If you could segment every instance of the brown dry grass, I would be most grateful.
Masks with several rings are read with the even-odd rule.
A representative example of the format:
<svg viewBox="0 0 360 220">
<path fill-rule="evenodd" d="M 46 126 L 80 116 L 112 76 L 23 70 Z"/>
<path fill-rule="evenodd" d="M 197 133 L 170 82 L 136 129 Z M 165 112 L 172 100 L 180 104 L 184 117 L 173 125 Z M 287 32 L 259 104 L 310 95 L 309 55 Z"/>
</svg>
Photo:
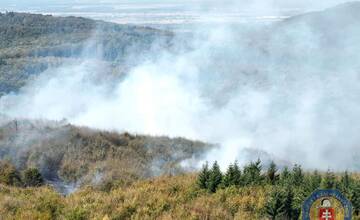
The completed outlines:
<svg viewBox="0 0 360 220">
<path fill-rule="evenodd" d="M 108 192 L 98 190 L 91 187 L 85 187 L 77 192 L 66 197 L 61 196 L 52 189 L 48 187 L 22 189 L 4 186 L 0 187 L 0 215 L 4 219 L 123 219 L 240 219 L 262 219 L 262 209 L 264 205 L 268 188 L 264 187 L 229 188 L 220 190 L 214 194 L 210 194 L 202 190 L 198 189 L 195 183 L 196 175 L 188 174 L 190 175 L 168 176 L 164 176 L 157 178 L 144 181 L 139 181 L 129 186 L 117 188 Z"/>
</svg>

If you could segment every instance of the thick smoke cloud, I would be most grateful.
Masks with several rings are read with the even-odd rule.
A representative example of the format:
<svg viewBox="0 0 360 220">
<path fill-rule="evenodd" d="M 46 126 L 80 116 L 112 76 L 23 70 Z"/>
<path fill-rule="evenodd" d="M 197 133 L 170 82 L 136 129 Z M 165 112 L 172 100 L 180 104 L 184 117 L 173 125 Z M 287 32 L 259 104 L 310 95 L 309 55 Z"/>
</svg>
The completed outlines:
<svg viewBox="0 0 360 220">
<path fill-rule="evenodd" d="M 242 164 L 251 158 L 247 157 L 249 150 L 274 159 L 292 163 L 299 163 L 307 168 L 328 169 L 359 169 L 359 164 L 355 160 L 360 152 L 358 145 L 360 141 L 360 94 L 358 65 L 356 61 L 359 44 L 353 36 L 359 33 L 358 26 L 351 23 L 356 16 L 349 10 L 353 6 L 343 6 L 335 15 L 340 29 L 342 20 L 347 22 L 347 35 L 343 36 L 335 27 L 330 28 L 325 19 L 318 23 L 312 21 L 318 21 L 317 17 L 309 17 L 306 21 L 290 19 L 281 23 L 267 26 L 215 27 L 206 29 L 198 27 L 189 51 L 176 53 L 165 51 L 157 52 L 157 59 L 150 59 L 151 53 L 148 60 L 130 69 L 122 79 L 114 80 L 103 75 L 103 63 L 98 60 L 87 60 L 80 64 L 70 64 L 59 68 L 46 71 L 16 94 L 10 94 L 0 98 L 0 111 L 11 117 L 42 118 L 60 120 L 65 118 L 71 123 L 105 129 L 157 135 L 181 136 L 220 144 L 221 148 L 215 149 L 204 156 L 204 160 L 218 160 L 223 167 L 236 159 Z M 331 12 L 320 16 L 335 16 Z M 344 53 L 353 58 L 344 58 Z"/>
</svg>

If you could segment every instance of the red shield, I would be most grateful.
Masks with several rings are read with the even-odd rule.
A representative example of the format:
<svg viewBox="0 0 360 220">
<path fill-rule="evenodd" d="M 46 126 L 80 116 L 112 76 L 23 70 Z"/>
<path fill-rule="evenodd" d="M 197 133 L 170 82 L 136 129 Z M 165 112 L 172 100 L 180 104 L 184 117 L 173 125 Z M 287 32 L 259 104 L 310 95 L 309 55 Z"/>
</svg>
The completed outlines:
<svg viewBox="0 0 360 220">
<path fill-rule="evenodd" d="M 319 220 L 335 220 L 335 212 L 333 208 L 320 208 L 319 211 Z"/>
</svg>

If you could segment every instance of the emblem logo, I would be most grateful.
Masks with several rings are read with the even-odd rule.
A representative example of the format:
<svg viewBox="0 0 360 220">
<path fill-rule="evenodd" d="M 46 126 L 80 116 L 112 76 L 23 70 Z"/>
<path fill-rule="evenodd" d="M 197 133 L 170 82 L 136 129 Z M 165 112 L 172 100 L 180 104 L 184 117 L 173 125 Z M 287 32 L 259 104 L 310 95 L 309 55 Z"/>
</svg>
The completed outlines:
<svg viewBox="0 0 360 220">
<path fill-rule="evenodd" d="M 352 207 L 350 202 L 337 190 L 317 190 L 304 202 L 302 212 L 302 219 L 305 220 L 351 220 L 352 216 Z"/>
</svg>

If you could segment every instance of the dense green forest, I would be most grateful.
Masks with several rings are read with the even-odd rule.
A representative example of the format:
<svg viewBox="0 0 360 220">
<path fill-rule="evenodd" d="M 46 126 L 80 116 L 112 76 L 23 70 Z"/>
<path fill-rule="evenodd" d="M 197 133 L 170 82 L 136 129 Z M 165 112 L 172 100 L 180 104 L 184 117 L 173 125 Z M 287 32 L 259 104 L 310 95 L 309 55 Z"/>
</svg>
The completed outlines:
<svg viewBox="0 0 360 220">
<path fill-rule="evenodd" d="M 142 61 L 140 55 L 157 47 L 162 48 L 170 46 L 173 35 L 171 32 L 162 31 L 150 28 L 125 25 L 120 25 L 76 17 L 54 17 L 50 15 L 43 15 L 9 12 L 7 13 L 0 13 L 0 95 L 13 91 L 17 91 L 21 87 L 33 76 L 40 73 L 49 68 L 58 66 L 65 63 L 79 63 L 81 60 L 95 58 L 105 61 L 109 67 L 112 67 L 112 72 L 121 72 L 121 69 L 125 69 L 127 65 L 134 65 L 134 63 Z M 136 59 L 132 59 L 131 54 L 136 54 Z"/>
<path fill-rule="evenodd" d="M 267 195 L 263 209 L 263 215 L 271 219 L 300 219 L 302 205 L 306 198 L 310 196 L 316 189 L 337 189 L 352 202 L 354 214 L 356 219 L 360 218 L 360 180 L 357 175 L 354 175 L 346 171 L 341 174 L 336 174 L 330 170 L 326 172 L 322 173 L 316 170 L 312 172 L 305 172 L 300 165 L 295 165 L 290 169 L 285 166 L 281 171 L 273 161 L 264 169 L 260 160 L 246 165 L 241 169 L 237 163 L 230 164 L 226 172 L 222 173 L 219 166 L 216 161 L 210 168 L 207 163 L 203 167 L 197 178 L 197 184 L 199 188 L 206 190 L 210 193 L 216 193 L 218 190 L 230 188 L 241 188 L 254 186 L 269 187 L 271 188 Z"/>
</svg>

